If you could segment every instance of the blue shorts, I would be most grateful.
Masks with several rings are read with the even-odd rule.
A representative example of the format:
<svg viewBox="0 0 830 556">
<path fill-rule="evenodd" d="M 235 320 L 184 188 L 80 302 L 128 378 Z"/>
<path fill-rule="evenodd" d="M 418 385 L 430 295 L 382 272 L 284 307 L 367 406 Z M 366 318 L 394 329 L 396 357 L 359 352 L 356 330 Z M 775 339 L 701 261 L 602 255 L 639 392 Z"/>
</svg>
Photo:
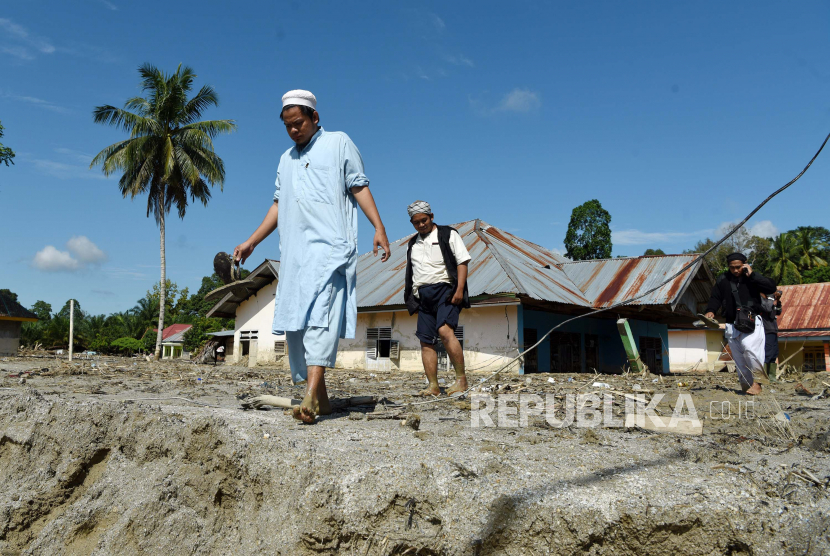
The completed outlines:
<svg viewBox="0 0 830 556">
<path fill-rule="evenodd" d="M 329 327 L 308 327 L 303 330 L 285 332 L 292 380 L 295 384 L 307 380 L 307 366 L 334 367 L 341 333 L 345 329 L 346 311 L 346 281 L 344 273 L 336 272 L 327 286 L 332 288 L 328 311 Z"/>
<path fill-rule="evenodd" d="M 454 292 L 450 284 L 441 283 L 424 286 L 418 288 L 419 306 L 416 334 L 420 341 L 433 346 L 439 339 L 438 329 L 446 323 L 453 330 L 457 329 L 461 305 L 451 305 L 450 301 Z"/>
</svg>

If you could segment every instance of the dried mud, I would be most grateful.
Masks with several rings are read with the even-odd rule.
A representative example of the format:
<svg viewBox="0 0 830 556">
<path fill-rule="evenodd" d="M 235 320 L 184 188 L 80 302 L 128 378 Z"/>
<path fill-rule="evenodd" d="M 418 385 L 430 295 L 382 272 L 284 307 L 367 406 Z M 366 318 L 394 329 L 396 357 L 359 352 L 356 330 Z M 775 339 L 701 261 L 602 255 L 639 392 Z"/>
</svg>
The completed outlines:
<svg viewBox="0 0 830 556">
<path fill-rule="evenodd" d="M 830 550 L 830 503 L 826 489 L 830 471 L 829 400 L 821 397 L 827 374 L 799 377 L 799 383 L 818 398 L 797 394 L 795 381 L 766 387 L 766 409 L 788 413 L 787 429 L 775 428 L 771 413 L 743 419 L 712 420 L 706 412 L 710 401 L 746 400 L 734 392 L 735 377 L 725 373 L 662 378 L 656 384 L 638 377 L 567 375 L 512 376 L 496 379 L 501 392 L 547 393 L 591 392 L 594 380 L 610 383 L 613 392 L 635 392 L 634 387 L 667 394 L 660 410 L 670 412 L 678 392 L 690 392 L 703 419 L 704 435 L 684 436 L 618 428 L 552 428 L 539 416 L 522 428 L 471 428 L 469 401 L 445 402 L 406 411 L 420 416 L 419 427 L 402 426 L 399 419 L 367 419 L 365 413 L 384 411 L 383 403 L 412 401 L 423 380 L 418 374 L 332 371 L 327 375 L 332 397 L 374 395 L 383 401 L 375 407 L 349 408 L 305 427 L 280 411 L 240 411 L 238 397 L 263 393 L 298 397 L 301 388 L 291 386 L 285 371 L 107 359 L 70 363 L 53 359 L 11 358 L 0 361 L 0 554 L 423 554 L 827 554 Z"/>
</svg>

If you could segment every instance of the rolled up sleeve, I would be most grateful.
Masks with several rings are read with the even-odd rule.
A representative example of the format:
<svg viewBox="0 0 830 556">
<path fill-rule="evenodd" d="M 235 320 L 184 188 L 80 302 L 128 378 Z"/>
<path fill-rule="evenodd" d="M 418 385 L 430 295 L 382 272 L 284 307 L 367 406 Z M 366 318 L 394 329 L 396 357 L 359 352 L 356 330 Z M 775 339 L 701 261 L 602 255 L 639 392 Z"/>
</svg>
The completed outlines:
<svg viewBox="0 0 830 556">
<path fill-rule="evenodd" d="M 273 200 L 276 202 L 280 201 L 279 200 L 280 192 L 281 188 L 280 179 L 280 173 L 278 168 L 277 175 L 275 182 L 275 191 L 273 196 Z"/>
<path fill-rule="evenodd" d="M 347 191 L 354 187 L 362 187 L 369 186 L 369 180 L 364 173 L 364 167 L 361 155 L 355 144 L 346 136 L 344 140 L 343 150 L 344 170 L 345 186 Z"/>
<path fill-rule="evenodd" d="M 470 261 L 471 257 L 458 232 L 452 229 L 450 236 L 450 247 L 456 260 L 456 264 L 463 264 Z"/>
</svg>

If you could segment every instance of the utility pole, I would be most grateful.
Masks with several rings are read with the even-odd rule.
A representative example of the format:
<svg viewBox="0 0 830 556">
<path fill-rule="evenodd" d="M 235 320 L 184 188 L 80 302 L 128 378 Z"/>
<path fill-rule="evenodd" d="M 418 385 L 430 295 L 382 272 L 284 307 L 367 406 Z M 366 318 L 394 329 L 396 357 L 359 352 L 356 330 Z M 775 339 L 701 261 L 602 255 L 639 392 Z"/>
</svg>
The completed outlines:
<svg viewBox="0 0 830 556">
<path fill-rule="evenodd" d="M 70 299 L 70 316 L 69 339 L 69 361 L 73 361 L 73 344 L 74 322 L 74 299 Z"/>
</svg>

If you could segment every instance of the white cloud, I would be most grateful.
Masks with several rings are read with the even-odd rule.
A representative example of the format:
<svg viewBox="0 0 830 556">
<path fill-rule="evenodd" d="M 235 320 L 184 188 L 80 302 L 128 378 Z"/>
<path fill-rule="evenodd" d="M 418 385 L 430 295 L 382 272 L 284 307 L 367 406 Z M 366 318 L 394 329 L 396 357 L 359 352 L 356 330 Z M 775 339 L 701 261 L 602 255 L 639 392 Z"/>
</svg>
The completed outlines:
<svg viewBox="0 0 830 556">
<path fill-rule="evenodd" d="M 47 272 L 72 271 L 78 270 L 80 263 L 71 256 L 69 252 L 59 250 L 51 245 L 47 245 L 44 249 L 36 253 L 31 265 L 40 270 Z"/>
<path fill-rule="evenodd" d="M 112 3 L 107 0 L 99 0 L 100 3 L 109 9 L 113 11 L 117 11 L 118 7 Z"/>
<path fill-rule="evenodd" d="M 36 58 L 36 53 L 49 54 L 54 53 L 56 49 L 48 40 L 31 35 L 27 29 L 7 18 L 0 18 L 0 38 L 4 39 L 7 43 L 0 46 L 0 52 L 8 54 L 24 60 L 30 60 Z M 11 46 L 8 42 L 12 42 Z"/>
<path fill-rule="evenodd" d="M 433 13 L 429 13 L 429 17 L 432 24 L 437 30 L 441 31 L 445 29 L 446 25 L 444 21 L 437 15 Z"/>
<path fill-rule="evenodd" d="M 505 96 L 499 105 L 498 109 L 503 111 L 528 112 L 538 109 L 541 105 L 541 100 L 538 93 L 525 89 L 516 88 Z"/>
<path fill-rule="evenodd" d="M 474 62 L 462 54 L 456 55 L 452 55 L 448 54 L 444 56 L 444 60 L 449 63 L 455 65 L 464 65 L 470 67 L 475 67 Z"/>
<path fill-rule="evenodd" d="M 711 230 L 702 230 L 691 232 L 646 232 L 634 229 L 612 231 L 612 243 L 615 245 L 657 245 L 671 243 L 696 238 L 700 238 L 711 232 Z"/>
<path fill-rule="evenodd" d="M 68 113 L 71 111 L 64 107 L 55 104 L 49 101 L 35 97 L 29 96 L 12 94 L 7 91 L 0 94 L 0 97 L 37 106 L 37 107 L 59 113 Z"/>
<path fill-rule="evenodd" d="M 67 243 L 67 247 L 72 254 L 82 263 L 87 264 L 92 264 L 101 262 L 106 260 L 107 256 L 101 249 L 85 236 L 73 236 Z"/>
<path fill-rule="evenodd" d="M 50 160 L 40 159 L 32 159 L 31 161 L 40 172 L 58 179 L 97 179 L 104 180 L 110 179 L 98 170 L 92 170 L 87 165 L 79 166 L 81 165 L 68 164 Z"/>
<path fill-rule="evenodd" d="M 760 221 L 753 225 L 749 228 L 750 234 L 758 237 L 769 238 L 774 238 L 778 236 L 780 232 L 776 226 L 769 220 Z"/>
<path fill-rule="evenodd" d="M 769 220 L 762 220 L 764 221 L 759 221 L 749 226 L 744 226 L 749 235 L 766 238 L 774 238 L 778 236 L 780 232 L 776 226 Z M 726 234 L 729 230 L 737 224 L 737 222 L 722 222 L 715 232 L 718 238 Z"/>
<path fill-rule="evenodd" d="M 47 272 L 76 271 L 91 265 L 104 261 L 107 257 L 106 253 L 85 236 L 73 236 L 66 244 L 68 251 L 61 251 L 52 245 L 48 245 L 36 253 L 30 264 L 35 268 Z"/>
</svg>

